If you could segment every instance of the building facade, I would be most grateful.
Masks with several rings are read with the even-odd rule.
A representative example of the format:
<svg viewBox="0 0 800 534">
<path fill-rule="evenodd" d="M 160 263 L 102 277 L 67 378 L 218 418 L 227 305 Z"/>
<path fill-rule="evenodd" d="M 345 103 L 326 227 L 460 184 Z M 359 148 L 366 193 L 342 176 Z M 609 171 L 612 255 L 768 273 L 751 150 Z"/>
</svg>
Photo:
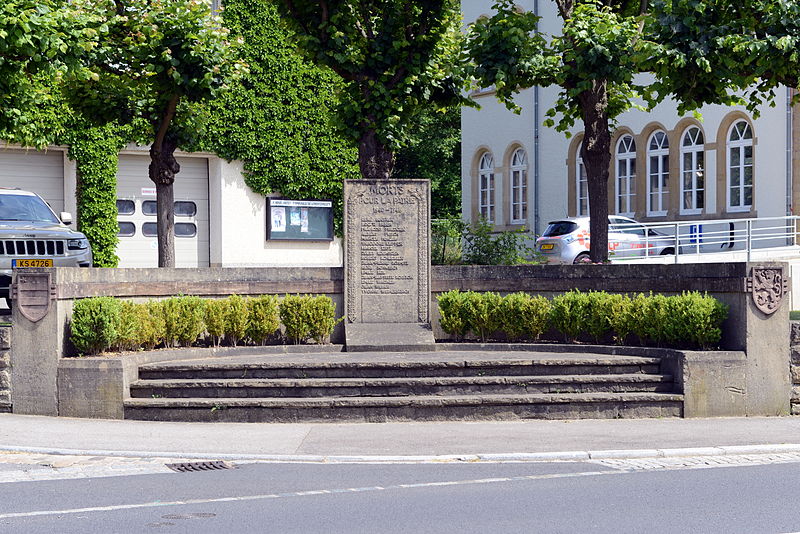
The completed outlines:
<svg viewBox="0 0 800 534">
<path fill-rule="evenodd" d="M 655 222 L 783 216 L 795 212 L 800 184 L 795 158 L 799 117 L 790 103 L 791 91 L 786 87 L 777 93 L 776 107 L 763 106 L 757 119 L 741 107 L 707 106 L 699 110 L 701 118 L 677 115 L 675 102 L 666 100 L 649 113 L 633 109 L 620 117 L 612 136 L 608 202 L 611 213 L 628 216 L 644 222 Z M 474 97 L 481 109 L 464 108 L 462 112 L 462 207 L 466 221 L 485 217 L 499 230 L 526 227 L 540 235 L 548 221 L 568 216 L 589 215 L 585 171 L 580 156 L 583 126 L 577 123 L 570 138 L 542 124 L 546 111 L 556 103 L 558 87 L 524 89 L 515 100 L 522 110 L 518 116 L 497 102 L 491 89 L 477 92 Z M 542 18 L 539 29 L 546 34 L 560 34 L 561 23 L 554 2 L 527 0 L 518 2 L 521 9 L 537 11 Z M 491 0 L 462 1 L 465 24 L 491 14 Z"/>
<path fill-rule="evenodd" d="M 181 167 L 174 183 L 176 267 L 302 266 L 340 266 L 342 262 L 341 240 L 336 238 L 332 241 L 276 241 L 267 239 L 267 198 L 254 192 L 244 183 L 242 162 L 228 162 L 208 153 L 177 153 L 177 159 Z M 157 267 L 157 255 L 155 186 L 148 176 L 149 156 L 147 147 L 130 146 L 120 153 L 117 177 L 117 201 L 119 230 L 119 242 L 116 253 L 120 258 L 119 267 Z M 66 211 L 75 214 L 77 210 L 75 193 L 77 182 L 75 163 L 68 158 L 66 147 L 51 147 L 45 152 L 8 146 L 0 149 L 0 187 L 16 187 L 35 192 L 44 198 L 56 213 Z"/>
</svg>

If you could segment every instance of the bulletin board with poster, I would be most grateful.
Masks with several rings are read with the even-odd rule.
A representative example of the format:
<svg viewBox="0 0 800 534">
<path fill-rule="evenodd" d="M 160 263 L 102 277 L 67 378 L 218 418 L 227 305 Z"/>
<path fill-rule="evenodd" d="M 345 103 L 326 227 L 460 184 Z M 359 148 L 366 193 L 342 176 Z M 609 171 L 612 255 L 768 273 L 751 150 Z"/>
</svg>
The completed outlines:
<svg viewBox="0 0 800 534">
<path fill-rule="evenodd" d="M 294 240 L 333 241 L 333 205 L 331 200 L 295 200 L 267 198 L 267 240 Z"/>
</svg>

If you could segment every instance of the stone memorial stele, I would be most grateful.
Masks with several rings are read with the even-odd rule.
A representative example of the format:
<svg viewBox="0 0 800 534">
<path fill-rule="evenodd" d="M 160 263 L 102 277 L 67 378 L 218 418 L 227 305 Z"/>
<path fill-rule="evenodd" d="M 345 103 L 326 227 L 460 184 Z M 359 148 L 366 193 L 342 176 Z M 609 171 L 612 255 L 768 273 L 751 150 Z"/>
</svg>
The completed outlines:
<svg viewBox="0 0 800 534">
<path fill-rule="evenodd" d="M 344 182 L 345 258 L 345 330 L 347 351 L 372 350 L 433 350 L 434 340 L 430 325 L 430 183 L 426 180 L 403 180 L 348 180 Z"/>
</svg>

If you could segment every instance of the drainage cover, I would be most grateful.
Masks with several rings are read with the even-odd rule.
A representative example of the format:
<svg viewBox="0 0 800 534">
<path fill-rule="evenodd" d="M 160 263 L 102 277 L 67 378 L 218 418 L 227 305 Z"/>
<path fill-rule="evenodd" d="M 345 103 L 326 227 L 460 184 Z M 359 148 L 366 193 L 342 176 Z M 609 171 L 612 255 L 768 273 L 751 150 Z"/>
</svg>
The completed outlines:
<svg viewBox="0 0 800 534">
<path fill-rule="evenodd" d="M 204 462 L 192 462 L 182 463 L 164 464 L 170 469 L 177 472 L 191 472 L 217 470 L 232 469 L 236 467 L 228 462 L 220 461 L 208 461 Z"/>
</svg>

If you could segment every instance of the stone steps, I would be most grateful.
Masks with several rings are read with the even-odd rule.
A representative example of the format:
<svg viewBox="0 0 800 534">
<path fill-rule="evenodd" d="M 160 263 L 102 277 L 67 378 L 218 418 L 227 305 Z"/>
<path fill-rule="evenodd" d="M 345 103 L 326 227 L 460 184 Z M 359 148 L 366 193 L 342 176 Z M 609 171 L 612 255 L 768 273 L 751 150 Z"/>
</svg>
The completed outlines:
<svg viewBox="0 0 800 534">
<path fill-rule="evenodd" d="M 494 376 L 473 376 L 369 378 L 245 379 L 186 379 L 140 380 L 131 384 L 131 397 L 136 398 L 247 398 L 328 397 L 371 397 L 425 395 L 457 395 L 486 393 L 499 394 L 544 393 L 635 392 L 673 392 L 673 376 L 656 374 L 626 374 L 604 375 L 591 374 L 587 375 Z"/>
<path fill-rule="evenodd" d="M 600 354 L 511 352 L 504 353 L 451 351 L 422 353 L 375 353 L 242 357 L 154 363 L 139 367 L 139 379 L 131 384 L 130 397 L 124 404 L 125 419 L 188 421 L 270 422 L 333 421 L 482 420 L 540 418 L 549 419 L 643 417 L 681 417 L 683 409 L 683 395 L 675 394 L 673 377 L 659 373 L 659 358 Z"/>
<path fill-rule="evenodd" d="M 266 398 L 168 399 L 130 399 L 125 401 L 125 418 L 143 420 L 246 422 L 326 422 L 357 421 L 361 422 L 408 421 L 548 419 L 681 417 L 683 407 L 683 395 L 658 393 L 571 393 L 567 394 L 482 395 L 373 397 Z"/>
<path fill-rule="evenodd" d="M 264 360 L 245 363 L 239 362 L 187 362 L 149 364 L 139 367 L 139 378 L 143 380 L 188 379 L 233 379 L 237 378 L 258 379 L 362 378 L 473 376 L 515 376 L 609 374 L 655 374 L 659 373 L 660 359 L 645 357 L 604 357 L 564 358 L 552 357 L 548 358 L 480 359 L 454 359 L 423 360 L 405 359 L 393 361 L 355 361 L 330 359 L 326 361 L 297 361 L 293 362 Z"/>
</svg>

